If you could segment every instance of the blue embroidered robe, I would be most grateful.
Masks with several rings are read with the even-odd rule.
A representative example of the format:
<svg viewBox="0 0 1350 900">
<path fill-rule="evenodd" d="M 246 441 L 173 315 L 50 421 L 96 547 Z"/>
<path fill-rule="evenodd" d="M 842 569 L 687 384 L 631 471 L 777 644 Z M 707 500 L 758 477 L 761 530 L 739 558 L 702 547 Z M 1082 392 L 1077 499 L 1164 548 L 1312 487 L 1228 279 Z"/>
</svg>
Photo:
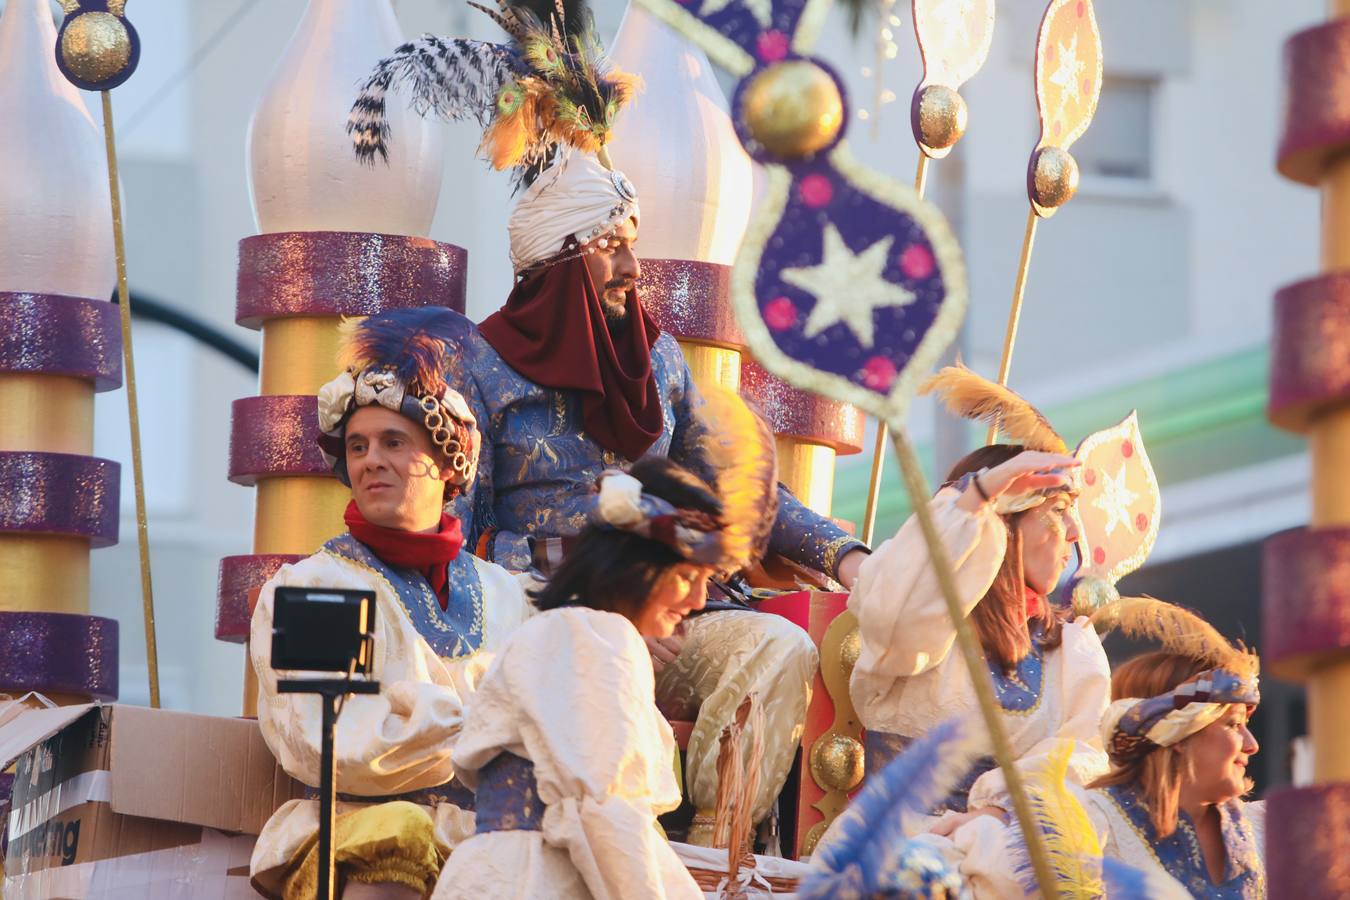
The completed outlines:
<svg viewBox="0 0 1350 900">
<path fill-rule="evenodd" d="M 481 555 L 513 571 L 526 571 L 533 565 L 531 538 L 563 537 L 577 533 L 585 525 L 597 476 L 608 467 L 625 467 L 630 461 L 599 445 L 585 433 L 579 397 L 533 383 L 510 367 L 467 320 L 451 385 L 463 394 L 474 414 L 483 437 L 476 480 L 468 492 L 457 499 L 450 512 L 460 518 L 470 547 L 476 547 L 485 531 L 496 529 L 489 546 Z M 662 455 L 701 473 L 706 471 L 698 450 L 704 427 L 694 412 L 701 401 L 676 339 L 664 332 L 653 345 L 651 362 L 662 404 L 663 430 L 646 454 Z M 838 562 L 851 548 L 864 546 L 830 521 L 808 509 L 780 485 L 780 506 L 769 549 L 806 567 L 835 576 Z"/>
</svg>

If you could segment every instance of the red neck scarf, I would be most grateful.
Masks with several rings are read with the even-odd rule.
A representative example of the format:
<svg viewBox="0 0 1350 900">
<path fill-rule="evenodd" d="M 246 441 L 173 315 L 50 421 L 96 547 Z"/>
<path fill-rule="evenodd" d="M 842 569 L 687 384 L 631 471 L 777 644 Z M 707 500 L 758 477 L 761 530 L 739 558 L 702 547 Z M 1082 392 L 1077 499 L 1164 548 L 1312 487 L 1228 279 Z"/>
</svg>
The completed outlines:
<svg viewBox="0 0 1350 900">
<path fill-rule="evenodd" d="M 616 338 L 608 329 L 601 300 L 582 257 L 548 266 L 517 283 L 503 308 L 489 316 L 479 326 L 480 333 L 509 366 L 536 384 L 555 390 L 580 392 L 586 433 L 600 445 L 633 461 L 641 457 L 663 431 L 663 420 L 659 394 L 651 365 L 651 349 L 661 331 L 642 307 L 635 290 L 629 292 L 626 325 Z"/>
<path fill-rule="evenodd" d="M 447 565 L 456 558 L 463 544 L 460 521 L 456 518 L 443 513 L 438 532 L 432 533 L 411 532 L 384 527 L 368 522 L 352 500 L 345 510 L 344 519 L 352 536 L 368 547 L 386 564 L 398 568 L 415 570 L 422 574 L 436 592 L 442 611 L 447 608 L 449 599 Z"/>
<path fill-rule="evenodd" d="M 1028 586 L 1024 586 L 1024 598 L 1025 614 L 1027 619 L 1040 616 L 1044 609 L 1044 599 L 1034 590 Z"/>
</svg>

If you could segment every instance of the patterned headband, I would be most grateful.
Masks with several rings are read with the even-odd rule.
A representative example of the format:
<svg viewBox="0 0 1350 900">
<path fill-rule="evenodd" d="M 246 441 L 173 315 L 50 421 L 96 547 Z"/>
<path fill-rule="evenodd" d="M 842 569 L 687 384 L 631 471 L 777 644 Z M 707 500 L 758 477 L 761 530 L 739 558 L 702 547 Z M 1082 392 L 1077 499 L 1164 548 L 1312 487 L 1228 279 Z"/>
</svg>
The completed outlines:
<svg viewBox="0 0 1350 900">
<path fill-rule="evenodd" d="M 406 385 L 390 367 L 371 365 L 357 372 L 346 371 L 322 387 L 318 395 L 319 444 L 326 461 L 344 483 L 349 483 L 346 471 L 344 439 L 348 416 L 361 406 L 378 405 L 400 414 L 425 428 L 446 466 L 452 471 L 451 483 L 460 486 L 468 485 L 475 476 L 481 438 L 473 415 L 462 395 L 447 386 L 439 396 L 420 396 Z"/>
<path fill-rule="evenodd" d="M 1167 693 L 1149 699 L 1127 698 L 1113 702 L 1103 717 L 1102 726 L 1103 743 L 1113 764 L 1122 766 L 1140 758 L 1153 750 L 1174 745 L 1195 734 L 1219 719 L 1230 705 L 1239 703 L 1253 708 L 1261 701 L 1257 682 L 1244 680 L 1224 669 L 1213 669 Z"/>
<path fill-rule="evenodd" d="M 724 559 L 722 524 L 714 517 L 702 511 L 678 508 L 661 498 L 644 492 L 642 482 L 627 473 L 614 468 L 601 473 L 598 480 L 599 496 L 590 515 L 591 522 L 600 528 L 628 532 L 669 547 L 686 560 L 703 565 L 718 566 Z"/>
</svg>

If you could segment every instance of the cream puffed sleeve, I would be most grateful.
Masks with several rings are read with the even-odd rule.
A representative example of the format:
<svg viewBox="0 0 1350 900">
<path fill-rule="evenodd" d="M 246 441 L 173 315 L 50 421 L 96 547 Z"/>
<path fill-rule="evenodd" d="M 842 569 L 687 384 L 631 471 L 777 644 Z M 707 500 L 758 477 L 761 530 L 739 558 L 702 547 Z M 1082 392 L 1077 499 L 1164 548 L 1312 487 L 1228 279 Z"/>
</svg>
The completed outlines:
<svg viewBox="0 0 1350 900">
<path fill-rule="evenodd" d="M 322 552 L 293 565 L 285 566 L 262 588 L 251 622 L 250 654 L 258 682 L 258 717 L 263 736 L 286 772 L 312 787 L 319 784 L 321 703 L 317 695 L 277 693 L 278 678 L 306 677 L 304 672 L 276 672 L 270 663 L 274 593 L 278 586 L 376 590 L 376 623 L 372 677 L 381 682 L 380 694 L 348 696 L 336 724 L 337 789 L 341 792 L 371 796 L 396 794 L 445 784 L 455 773 L 449 756 L 462 722 L 463 701 L 491 660 L 484 652 L 459 660 L 443 661 L 415 630 L 397 597 L 382 583 L 373 584 L 367 573 L 341 558 Z M 520 591 L 514 580 L 505 579 L 492 587 Z M 485 603 L 496 602 L 485 582 Z"/>
<path fill-rule="evenodd" d="M 893 539 L 887 540 L 864 561 L 847 606 L 858 618 L 862 649 L 854 671 L 854 679 L 887 680 L 916 676 L 940 664 L 953 649 L 955 634 L 917 518 L 912 514 Z M 1008 537 L 1006 525 L 987 503 L 972 513 L 955 505 L 961 494 L 956 488 L 944 488 L 929 502 L 937 529 L 954 569 L 963 610 L 967 616 L 989 589 L 1003 561 Z"/>
<path fill-rule="evenodd" d="M 621 615 L 573 606 L 539 614 L 522 626 L 499 654 L 474 697 L 454 757 L 463 781 L 474 786 L 478 770 L 504 751 L 532 761 L 539 799 L 545 808 L 537 840 L 564 851 L 591 896 L 603 900 L 626 898 L 701 898 L 703 894 L 656 827 L 655 816 L 678 806 L 681 797 L 673 772 L 675 745 L 670 728 L 655 706 L 651 656 L 635 628 Z M 503 837 L 493 848 L 495 858 L 520 852 L 521 867 L 529 867 L 529 831 L 479 835 L 478 839 Z"/>
<path fill-rule="evenodd" d="M 1042 765 L 1066 740 L 1072 742 L 1067 775 L 1071 785 L 1084 786 L 1108 772 L 1109 761 L 1102 747 L 1099 724 L 1110 701 L 1110 665 L 1099 637 L 1087 617 L 1078 617 L 1076 621 L 1063 624 L 1061 646 L 1046 653 L 1045 690 L 1056 690 L 1062 715 L 1054 731 L 1018 756 L 1016 763 L 1020 771 L 1026 772 Z M 1008 811 L 1012 808 L 1003 771 L 997 767 L 981 775 L 972 786 L 969 796 L 970 810 L 992 805 Z"/>
</svg>

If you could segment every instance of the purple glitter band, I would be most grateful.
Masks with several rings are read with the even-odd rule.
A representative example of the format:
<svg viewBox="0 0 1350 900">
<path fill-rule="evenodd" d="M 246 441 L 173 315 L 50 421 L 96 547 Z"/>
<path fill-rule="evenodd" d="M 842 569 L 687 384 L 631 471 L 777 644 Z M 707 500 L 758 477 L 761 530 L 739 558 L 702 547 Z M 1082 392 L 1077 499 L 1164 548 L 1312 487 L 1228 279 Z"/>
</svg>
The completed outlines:
<svg viewBox="0 0 1350 900">
<path fill-rule="evenodd" d="M 1350 398 L 1350 274 L 1330 274 L 1289 285 L 1278 292 L 1275 299 L 1275 317 L 1270 373 L 1269 417 L 1275 425 L 1293 431 L 1305 431 L 1311 418 L 1327 406 Z"/>
<path fill-rule="evenodd" d="M 283 232 L 247 237 L 240 242 L 237 288 L 236 322 L 246 327 L 259 328 L 264 320 L 275 317 L 337 315 L 362 316 L 392 309 L 440 305 L 462 313 L 465 307 L 465 281 L 467 250 L 421 237 L 349 232 Z"/>
<path fill-rule="evenodd" d="M 13 694 L 31 691 L 80 695 L 103 701 L 116 700 L 118 693 L 118 621 L 102 617 L 60 613 L 13 612 L 0 611 L 0 692 Z"/>
<path fill-rule="evenodd" d="M 1330 655 L 1340 655 L 1350 649 L 1350 528 L 1312 530 L 1301 528 L 1276 534 L 1265 541 L 1263 549 L 1263 607 L 1262 658 L 1280 678 L 1299 681 L 1318 662 Z"/>
<path fill-rule="evenodd" d="M 236 484 L 254 485 L 258 477 L 273 475 L 332 475 L 320 452 L 316 397 L 308 395 L 272 395 L 241 398 L 232 403 L 232 424 L 229 463 L 229 479 Z"/>
<path fill-rule="evenodd" d="M 1266 800 L 1265 854 L 1266 876 L 1270 900 L 1305 900 L 1309 898 L 1342 898 L 1350 896 L 1350 858 L 1345 851 L 1350 842 L 1350 784 L 1341 783 L 1274 790 L 1268 793 Z"/>
<path fill-rule="evenodd" d="M 0 372 L 45 374 L 77 377 L 93 381 L 95 391 L 115 390 L 122 384 L 122 348 L 118 308 L 108 301 L 61 295 L 0 292 Z"/>
<path fill-rule="evenodd" d="M 252 611 L 250 600 L 250 593 L 259 588 L 284 565 L 298 562 L 306 557 L 299 555 L 270 554 L 230 556 L 222 558 L 219 568 L 215 633 L 217 640 L 240 643 L 248 639 Z"/>
<path fill-rule="evenodd" d="M 1287 178 L 1315 186 L 1321 178 L 1329 158 L 1350 147 L 1350 107 L 1343 101 L 1350 93 L 1350 21 L 1340 19 L 1299 32 L 1288 39 L 1284 49 L 1285 116 L 1277 154 L 1277 168 Z"/>
<path fill-rule="evenodd" d="M 698 340 L 738 350 L 744 349 L 745 341 L 729 300 L 731 267 L 717 264 L 677 259 L 642 259 L 638 287 L 643 305 L 662 330 L 682 339 Z"/>
<path fill-rule="evenodd" d="M 757 404 L 777 434 L 813 441 L 833 447 L 839 455 L 860 454 L 864 440 L 865 416 L 856 407 L 793 388 L 748 358 L 743 359 L 741 371 L 741 393 Z"/>
<path fill-rule="evenodd" d="M 113 461 L 82 455 L 3 450 L 0 454 L 0 531 L 70 535 L 90 538 L 92 547 L 106 547 L 118 541 L 120 485 L 120 465 Z"/>
</svg>

